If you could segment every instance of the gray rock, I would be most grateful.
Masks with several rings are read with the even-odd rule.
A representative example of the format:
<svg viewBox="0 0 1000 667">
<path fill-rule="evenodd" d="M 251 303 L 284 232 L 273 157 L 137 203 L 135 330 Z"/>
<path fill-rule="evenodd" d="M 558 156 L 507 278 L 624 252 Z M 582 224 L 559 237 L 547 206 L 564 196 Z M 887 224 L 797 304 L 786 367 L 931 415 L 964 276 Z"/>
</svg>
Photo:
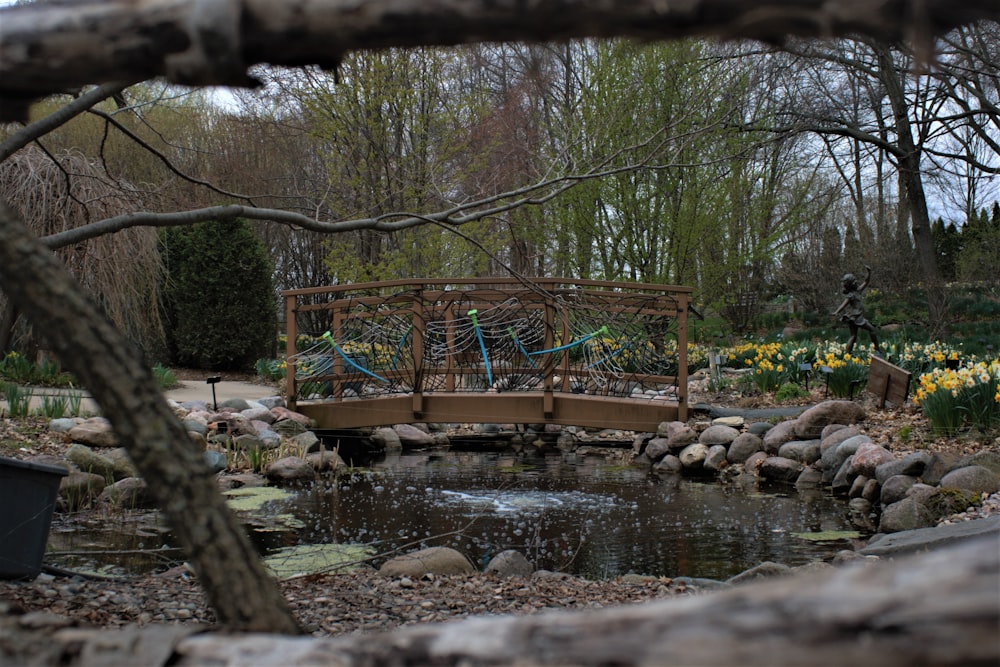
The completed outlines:
<svg viewBox="0 0 1000 667">
<path fill-rule="evenodd" d="M 907 493 L 913 486 L 916 482 L 918 478 L 903 474 L 897 474 L 886 479 L 882 485 L 880 497 L 880 502 L 884 507 L 900 501 L 906 497 Z"/>
<path fill-rule="evenodd" d="M 961 467 L 970 466 L 979 466 L 988 469 L 995 475 L 1000 476 L 1000 452 L 983 450 L 979 451 L 960 460 L 958 465 Z"/>
<path fill-rule="evenodd" d="M 781 422 L 770 429 L 763 435 L 763 451 L 769 454 L 777 454 L 781 445 L 792 440 L 796 439 L 795 430 L 796 428 L 794 420 Z"/>
<path fill-rule="evenodd" d="M 744 432 L 731 442 L 727 450 L 727 460 L 731 463 L 743 463 L 755 452 L 762 451 L 763 447 L 763 441 L 758 435 L 748 432 Z"/>
<path fill-rule="evenodd" d="M 709 447 L 716 445 L 722 445 L 727 447 L 739 436 L 740 432 L 736 429 L 730 426 L 722 425 L 713 425 L 702 432 L 698 438 L 698 442 Z"/>
<path fill-rule="evenodd" d="M 293 445 L 303 451 L 309 451 L 311 448 L 319 443 L 319 439 L 313 431 L 306 431 L 291 438 Z"/>
<path fill-rule="evenodd" d="M 1000 487 L 997 475 L 987 468 L 977 465 L 972 465 L 956 469 L 943 476 L 940 482 L 941 489 L 955 489 L 968 490 L 978 494 L 984 493 L 989 494 L 995 493 Z"/>
<path fill-rule="evenodd" d="M 708 453 L 708 447 L 700 443 L 694 443 L 685 447 L 678 455 L 683 467 L 690 470 L 696 470 L 702 468 L 706 457 Z"/>
<path fill-rule="evenodd" d="M 920 476 L 922 482 L 926 484 L 934 486 L 939 485 L 943 477 L 949 472 L 959 467 L 959 456 L 949 453 L 936 453 L 931 456 L 931 459 L 924 471 Z"/>
<path fill-rule="evenodd" d="M 681 472 L 683 468 L 681 461 L 676 455 L 671 454 L 667 454 L 658 462 L 653 466 L 653 470 L 660 473 L 671 474 L 677 474 Z"/>
<path fill-rule="evenodd" d="M 386 451 L 399 451 L 402 447 L 401 441 L 396 431 L 391 428 L 383 427 L 374 430 L 371 436 L 371 440 L 375 443 L 382 446 Z"/>
<path fill-rule="evenodd" d="M 932 458 L 930 454 L 926 452 L 921 451 L 908 454 L 901 459 L 889 461 L 878 465 L 875 470 L 875 477 L 883 486 L 890 477 L 898 475 L 913 477 L 920 477 L 930 463 Z"/>
<path fill-rule="evenodd" d="M 866 516 L 871 512 L 873 506 L 871 500 L 861 497 L 851 499 L 848 505 L 849 508 L 852 512 Z"/>
<path fill-rule="evenodd" d="M 93 473 L 99 475 L 106 480 L 110 480 L 114 479 L 114 464 L 110 459 L 95 452 L 87 446 L 79 444 L 73 444 L 66 451 L 64 455 L 76 468 L 83 472 Z"/>
<path fill-rule="evenodd" d="M 256 436 L 261 442 L 264 448 L 269 450 L 278 448 L 281 445 L 282 439 L 280 435 L 274 431 L 269 429 L 263 429 L 258 431 Z"/>
<path fill-rule="evenodd" d="M 529 576 L 534 572 L 534 568 L 524 555 L 515 550 L 506 550 L 501 552 L 491 559 L 485 568 L 485 572 L 495 574 L 500 577 L 504 578 L 514 576 Z"/>
<path fill-rule="evenodd" d="M 398 424 L 392 427 L 399 439 L 403 448 L 419 448 L 432 447 L 434 443 L 433 437 L 427 432 L 414 425 L 406 424 Z"/>
<path fill-rule="evenodd" d="M 208 430 L 207 425 L 204 421 L 198 419 L 188 418 L 181 421 L 186 431 L 204 436 L 207 434 Z"/>
<path fill-rule="evenodd" d="M 90 505 L 99 495 L 107 484 L 106 478 L 98 474 L 79 471 L 72 471 L 60 480 L 59 495 L 68 511 L 76 511 Z"/>
<path fill-rule="evenodd" d="M 265 473 L 266 478 L 273 482 L 305 482 L 314 480 L 316 475 L 315 470 L 309 462 L 299 457 L 291 456 L 278 459 L 267 466 Z"/>
<path fill-rule="evenodd" d="M 680 585 L 702 591 L 714 591 L 727 590 L 732 588 L 733 584 L 726 582 L 712 579 L 693 577 L 682 576 L 672 578 L 672 583 L 676 585 Z"/>
<path fill-rule="evenodd" d="M 851 473 L 871 478 L 875 478 L 875 471 L 878 465 L 894 460 L 893 454 L 880 445 L 872 442 L 866 442 L 859 445 L 853 455 Z"/>
<path fill-rule="evenodd" d="M 850 474 L 851 464 L 851 457 L 848 457 L 842 464 L 833 477 L 830 483 L 832 492 L 838 495 L 842 495 L 847 493 L 851 486 L 853 478 Z M 827 478 L 826 471 L 824 471 L 824 480 Z"/>
<path fill-rule="evenodd" d="M 119 446 L 117 437 L 112 430 L 110 423 L 105 418 L 92 418 L 71 428 L 67 433 L 68 437 L 74 442 L 80 443 L 92 447 L 115 447 Z"/>
<path fill-rule="evenodd" d="M 725 446 L 721 444 L 710 446 L 702 466 L 708 470 L 719 472 L 728 465 L 726 456 L 727 451 Z"/>
<path fill-rule="evenodd" d="M 650 461 L 657 462 L 670 452 L 670 448 L 668 439 L 664 437 L 656 437 L 648 441 L 644 450 L 645 454 Z"/>
<path fill-rule="evenodd" d="M 337 452 L 325 450 L 310 453 L 306 455 L 305 460 L 318 472 L 328 472 L 346 468 L 347 464 L 342 459 Z"/>
<path fill-rule="evenodd" d="M 865 435 L 856 435 L 845 440 L 834 447 L 830 447 L 822 453 L 819 463 L 820 468 L 824 473 L 824 482 L 831 482 L 846 460 L 853 455 L 860 445 L 871 440 Z"/>
<path fill-rule="evenodd" d="M 83 421 L 78 418 L 56 418 L 49 421 L 48 428 L 51 432 L 62 433 L 66 433 Z"/>
<path fill-rule="evenodd" d="M 746 471 L 757 474 L 761 465 L 769 456 L 762 450 L 751 455 L 743 464 Z"/>
<path fill-rule="evenodd" d="M 688 445 L 694 443 L 698 440 L 698 434 L 689 426 L 683 422 L 667 422 L 666 436 L 671 451 L 675 453 L 679 451 Z"/>
<path fill-rule="evenodd" d="M 294 411 L 282 406 L 277 406 L 270 409 L 272 413 L 275 417 L 276 421 L 291 420 L 297 422 L 307 429 L 312 428 L 312 420 L 307 416 L 301 413 Z"/>
<path fill-rule="evenodd" d="M 880 500 L 881 486 L 876 479 L 868 479 L 862 492 L 861 497 L 873 504 Z"/>
<path fill-rule="evenodd" d="M 1000 538 L 1000 515 L 978 520 L 903 531 L 888 535 L 861 549 L 859 554 L 885 557 L 893 557 L 925 551 L 972 540 L 982 541 L 984 549 L 995 549 Z"/>
<path fill-rule="evenodd" d="M 820 441 L 818 440 L 795 440 L 782 444 L 778 451 L 778 456 L 795 460 L 807 465 L 814 463 L 820 459 Z"/>
<path fill-rule="evenodd" d="M 795 482 L 804 467 L 800 462 L 790 459 L 778 456 L 766 457 L 759 469 L 759 475 L 763 478 L 772 481 L 786 483 L 791 483 Z"/>
<path fill-rule="evenodd" d="M 244 398 L 233 397 L 235 398 L 229 398 L 219 402 L 217 407 L 221 410 L 228 408 L 233 410 L 239 412 L 249 409 L 249 404 Z"/>
<path fill-rule="evenodd" d="M 934 526 L 936 518 L 924 504 L 912 497 L 909 497 L 883 508 L 878 529 L 880 533 L 890 533 Z"/>
<path fill-rule="evenodd" d="M 858 475 L 852 482 L 848 494 L 848 498 L 861 498 L 865 487 L 869 479 L 863 475 Z"/>
<path fill-rule="evenodd" d="M 106 450 L 103 454 L 107 459 L 111 461 L 114 467 L 113 473 L 115 481 L 131 477 L 139 477 L 139 474 L 126 449 L 122 447 Z"/>
<path fill-rule="evenodd" d="M 225 471 L 228 467 L 228 460 L 226 455 L 222 452 L 214 450 L 206 450 L 204 453 L 205 459 L 211 469 L 216 473 Z"/>
<path fill-rule="evenodd" d="M 149 508 L 154 506 L 154 501 L 144 480 L 134 477 L 120 480 L 111 485 L 105 487 L 98 498 L 98 502 L 105 503 L 117 509 L 132 509 Z"/>
<path fill-rule="evenodd" d="M 727 582 L 733 585 L 738 585 L 762 579 L 771 578 L 781 576 L 786 576 L 792 573 L 791 568 L 785 565 L 768 561 L 765 561 L 755 566 L 728 579 Z"/>
<path fill-rule="evenodd" d="M 806 467 L 795 480 L 795 488 L 802 490 L 817 489 L 822 486 L 822 474 L 818 469 L 811 467 Z"/>
<path fill-rule="evenodd" d="M 711 421 L 712 426 L 724 426 L 733 428 L 739 432 L 743 427 L 745 423 L 745 417 L 738 415 L 734 415 L 730 416 L 724 416 L 715 418 Z"/>
<path fill-rule="evenodd" d="M 820 442 L 821 448 L 821 452 L 825 452 L 832 447 L 834 448 L 843 442 L 855 436 L 862 435 L 860 430 L 855 426 L 850 426 L 832 425 L 825 429 Z"/>
<path fill-rule="evenodd" d="M 269 425 L 275 422 L 276 418 L 269 408 L 262 406 L 257 407 L 250 407 L 240 412 L 240 415 L 249 421 L 259 421 Z"/>
<path fill-rule="evenodd" d="M 938 492 L 938 487 L 918 482 L 913 485 L 910 489 L 906 491 L 905 496 L 915 498 L 918 502 L 925 503 L 930 497 Z"/>
<path fill-rule="evenodd" d="M 280 396 L 272 396 L 259 399 L 257 402 L 270 410 L 277 407 L 285 407 L 286 405 L 284 398 Z"/>
<path fill-rule="evenodd" d="M 450 439 L 446 433 L 442 432 L 433 432 L 431 433 L 433 445 L 436 448 L 441 448 L 446 449 L 451 446 Z"/>
<path fill-rule="evenodd" d="M 427 574 L 443 575 L 466 574 L 474 573 L 475 569 L 466 557 L 454 549 L 446 547 L 432 547 L 395 557 L 385 562 L 379 570 L 380 575 L 391 577 L 421 577 Z"/>
<path fill-rule="evenodd" d="M 755 422 L 747 426 L 747 432 L 760 437 L 772 429 L 772 425 L 768 422 Z"/>
<path fill-rule="evenodd" d="M 265 444 L 259 436 L 255 435 L 239 435 L 232 439 L 232 442 L 235 448 L 244 451 L 253 451 L 266 449 Z"/>
<path fill-rule="evenodd" d="M 807 439 L 819 438 L 825 426 L 832 424 L 839 424 L 848 425 L 860 422 L 865 418 L 865 412 L 861 405 L 852 401 L 840 400 L 830 400 L 817 404 L 804 412 L 795 420 L 795 433 L 798 438 Z"/>
<path fill-rule="evenodd" d="M 272 430 L 281 436 L 290 438 L 305 432 L 307 430 L 307 426 L 296 420 L 292 419 L 282 419 L 272 423 Z"/>
</svg>

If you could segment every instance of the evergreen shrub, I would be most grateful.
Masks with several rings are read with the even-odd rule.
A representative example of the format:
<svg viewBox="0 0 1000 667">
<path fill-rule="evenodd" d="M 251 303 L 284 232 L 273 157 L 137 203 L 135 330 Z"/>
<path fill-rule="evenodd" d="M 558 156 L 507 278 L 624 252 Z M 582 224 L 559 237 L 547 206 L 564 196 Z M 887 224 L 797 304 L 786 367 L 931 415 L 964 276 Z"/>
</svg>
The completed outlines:
<svg viewBox="0 0 1000 667">
<path fill-rule="evenodd" d="M 277 302 L 274 289 L 273 268 L 263 244 L 245 220 L 205 222 L 196 225 L 169 228 L 161 237 L 161 251 L 166 274 L 162 302 L 169 358 L 175 365 L 210 370 L 250 370 L 257 359 L 270 354 L 275 339 Z"/>
</svg>

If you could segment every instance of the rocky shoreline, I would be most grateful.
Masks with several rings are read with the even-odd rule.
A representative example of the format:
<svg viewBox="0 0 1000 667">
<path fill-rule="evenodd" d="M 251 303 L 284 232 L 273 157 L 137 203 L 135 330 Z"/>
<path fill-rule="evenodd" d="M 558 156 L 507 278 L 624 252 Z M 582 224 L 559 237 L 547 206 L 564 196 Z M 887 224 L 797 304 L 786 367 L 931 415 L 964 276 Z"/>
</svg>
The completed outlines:
<svg viewBox="0 0 1000 667">
<path fill-rule="evenodd" d="M 656 434 L 639 434 L 628 447 L 611 453 L 664 475 L 713 475 L 724 482 L 745 478 L 789 484 L 800 490 L 823 489 L 845 497 L 859 524 L 880 532 L 869 541 L 839 553 L 833 562 L 790 568 L 779 563 L 763 563 L 727 581 L 628 576 L 606 581 L 590 581 L 558 573 L 500 570 L 454 574 L 429 569 L 398 574 L 365 569 L 349 573 L 320 574 L 283 581 L 282 586 L 294 612 L 308 632 L 321 636 L 372 632 L 481 614 L 530 614 L 553 609 L 598 608 L 671 597 L 696 595 L 762 578 L 783 576 L 802 569 L 817 570 L 893 557 L 889 548 L 900 537 L 941 525 L 935 537 L 919 536 L 914 544 L 938 545 L 944 530 L 957 530 L 958 537 L 980 532 L 1000 539 L 1000 455 L 988 447 L 969 455 L 932 451 L 898 451 L 862 432 L 864 409 L 855 402 L 826 401 L 776 425 L 763 421 L 751 423 L 732 415 L 692 424 L 664 423 Z M 67 573 L 44 573 L 31 582 L 0 582 L 0 597 L 8 613 L 33 626 L 58 628 L 78 624 L 110 628 L 128 625 L 214 623 L 214 619 L 192 574 L 182 567 L 155 575 L 91 580 Z M 321 447 L 307 420 L 277 404 L 235 404 L 216 411 L 201 403 L 174 407 L 219 469 L 240 437 L 239 451 L 287 446 L 302 454 L 274 460 L 265 472 L 274 482 L 316 477 L 344 465 L 331 451 L 308 452 Z M 75 509 L 93 503 L 132 508 L 145 505 L 144 484 L 137 479 L 102 419 L 54 421 L 46 427 L 68 443 L 25 456 L 28 460 L 71 467 L 61 494 L 62 509 Z M 515 446 L 550 446 L 586 454 L 596 441 L 619 434 L 593 434 L 578 428 L 518 432 Z M 407 425 L 371 432 L 371 440 L 386 448 L 444 445 L 445 434 Z M 248 483 L 253 476 L 220 475 L 220 486 Z"/>
</svg>

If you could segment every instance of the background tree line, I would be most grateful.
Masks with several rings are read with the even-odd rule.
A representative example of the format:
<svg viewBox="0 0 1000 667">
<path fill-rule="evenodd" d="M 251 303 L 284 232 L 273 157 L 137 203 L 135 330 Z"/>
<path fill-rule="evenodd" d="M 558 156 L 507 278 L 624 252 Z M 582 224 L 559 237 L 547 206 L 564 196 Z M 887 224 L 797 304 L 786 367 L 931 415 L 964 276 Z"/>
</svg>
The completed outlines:
<svg viewBox="0 0 1000 667">
<path fill-rule="evenodd" d="M 929 69 L 908 49 L 860 38 L 823 43 L 791 42 L 780 52 L 751 42 L 720 44 L 696 39 L 646 45 L 624 40 L 358 51 L 345 56 L 337 70 L 259 68 L 263 89 L 228 99 L 153 82 L 136 85 L 34 142 L 0 164 L 0 191 L 41 235 L 131 211 L 173 211 L 231 203 L 285 210 L 322 220 L 385 217 L 442 210 L 476 201 L 515 200 L 524 189 L 553 178 L 576 179 L 555 198 L 502 210 L 461 226 L 422 225 L 391 234 L 363 228 L 332 236 L 274 222 L 255 227 L 273 266 L 274 289 L 418 276 L 560 275 L 692 285 L 697 302 L 745 327 L 759 305 L 782 293 L 809 310 L 824 311 L 836 301 L 840 274 L 871 265 L 879 288 L 897 293 L 917 282 L 943 297 L 942 280 L 997 282 L 995 225 L 980 214 L 998 198 L 998 29 L 992 22 L 955 30 L 940 41 L 940 56 Z M 161 235 L 139 228 L 67 247 L 60 252 L 121 328 L 151 352 L 165 351 L 161 321 L 148 315 L 166 285 Z M 67 100 L 53 97 L 34 108 L 34 118 L 53 112 Z M 943 303 L 929 317 L 944 322 Z"/>
</svg>

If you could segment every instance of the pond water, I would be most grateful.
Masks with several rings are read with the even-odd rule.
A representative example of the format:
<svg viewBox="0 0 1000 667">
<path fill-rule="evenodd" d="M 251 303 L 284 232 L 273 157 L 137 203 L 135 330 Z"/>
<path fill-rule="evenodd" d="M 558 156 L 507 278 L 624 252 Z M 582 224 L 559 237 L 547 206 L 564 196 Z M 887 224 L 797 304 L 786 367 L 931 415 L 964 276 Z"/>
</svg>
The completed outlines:
<svg viewBox="0 0 1000 667">
<path fill-rule="evenodd" d="M 793 565 L 831 558 L 847 541 L 813 542 L 795 534 L 853 529 L 845 502 L 817 492 L 799 493 L 793 487 L 763 488 L 754 483 L 732 484 L 653 475 L 646 469 L 609 465 L 600 458 L 553 453 L 539 454 L 462 453 L 452 452 L 391 455 L 361 472 L 295 489 L 284 499 L 268 502 L 257 514 L 281 518 L 266 527 L 254 521 L 253 536 L 264 555 L 283 547 L 301 544 L 372 544 L 376 554 L 439 545 L 457 547 L 481 567 L 506 548 L 521 550 L 537 568 L 562 571 L 594 579 L 609 578 L 631 572 L 660 576 L 685 576 L 724 579 L 766 560 Z M 109 549 L 107 541 L 85 533 L 60 535 L 61 548 L 85 554 L 88 542 L 104 550 L 159 549 L 157 563 L 134 563 L 130 568 L 162 567 L 171 549 L 169 534 L 146 527 L 137 543 L 133 536 Z M 120 568 L 124 553 L 113 556 Z M 87 560 L 101 560 L 97 553 Z"/>
</svg>

